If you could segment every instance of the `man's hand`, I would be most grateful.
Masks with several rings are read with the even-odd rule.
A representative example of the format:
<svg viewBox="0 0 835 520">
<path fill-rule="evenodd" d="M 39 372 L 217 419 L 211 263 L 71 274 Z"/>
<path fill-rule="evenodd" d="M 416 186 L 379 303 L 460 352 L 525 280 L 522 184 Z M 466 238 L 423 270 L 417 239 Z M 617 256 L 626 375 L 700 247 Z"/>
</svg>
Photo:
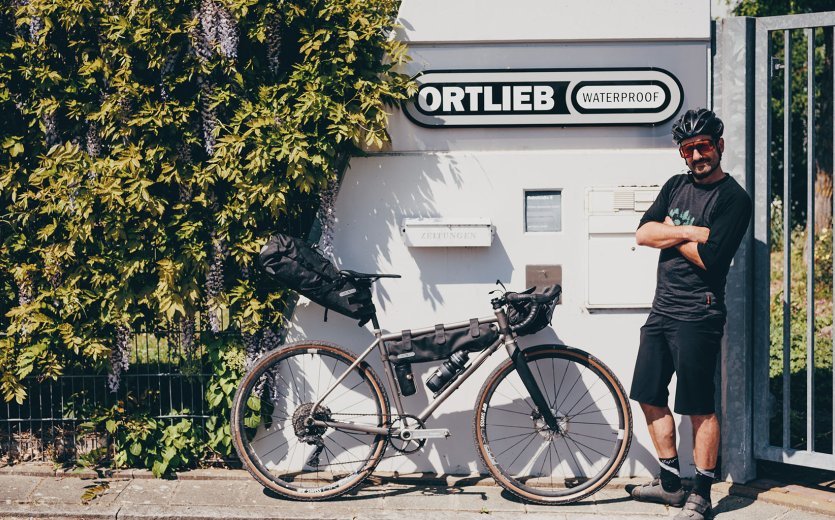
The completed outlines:
<svg viewBox="0 0 835 520">
<path fill-rule="evenodd" d="M 678 226 L 678 227 L 684 235 L 686 239 L 686 241 L 700 243 L 705 243 L 708 241 L 710 230 L 706 227 L 687 225 L 689 226 Z M 664 224 L 675 227 L 675 223 L 668 215 L 665 219 Z"/>
<path fill-rule="evenodd" d="M 667 217 L 663 223 L 654 221 L 648 222 L 641 226 L 636 233 L 636 240 L 639 245 L 647 246 L 659 249 L 664 249 L 676 246 L 680 244 L 690 242 L 703 243 L 707 241 L 709 234 L 709 229 L 704 227 L 694 226 L 675 226 L 670 217 Z"/>
<path fill-rule="evenodd" d="M 678 227 L 687 228 L 684 232 L 688 235 L 689 239 L 676 245 L 677 250 L 689 261 L 701 269 L 705 270 L 706 268 L 698 252 L 698 243 L 706 243 L 710 232 L 709 228 L 697 226 L 680 226 Z M 665 219 L 664 224 L 671 226 L 676 226 L 668 215 Z"/>
</svg>

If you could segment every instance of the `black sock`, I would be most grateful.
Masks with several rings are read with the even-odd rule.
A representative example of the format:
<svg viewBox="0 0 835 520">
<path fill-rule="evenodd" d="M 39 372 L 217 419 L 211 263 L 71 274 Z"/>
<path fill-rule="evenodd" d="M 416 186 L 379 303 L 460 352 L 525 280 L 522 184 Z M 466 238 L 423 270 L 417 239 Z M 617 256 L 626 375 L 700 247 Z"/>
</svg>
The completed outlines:
<svg viewBox="0 0 835 520">
<path fill-rule="evenodd" d="M 710 491 L 712 483 L 714 479 L 714 472 L 715 468 L 707 469 L 703 469 L 696 467 L 695 483 L 693 492 L 710 502 Z"/>
<path fill-rule="evenodd" d="M 661 482 L 663 489 L 668 492 L 676 491 L 681 489 L 681 482 L 679 468 L 679 460 L 677 456 L 670 458 L 659 458 L 661 470 L 660 474 Z"/>
</svg>

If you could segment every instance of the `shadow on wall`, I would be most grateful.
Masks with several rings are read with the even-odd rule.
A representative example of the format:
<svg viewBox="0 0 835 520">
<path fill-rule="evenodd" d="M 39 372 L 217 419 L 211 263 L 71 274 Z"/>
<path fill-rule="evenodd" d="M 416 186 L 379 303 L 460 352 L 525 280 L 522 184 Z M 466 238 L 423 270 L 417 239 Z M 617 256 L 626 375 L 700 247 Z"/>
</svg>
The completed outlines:
<svg viewBox="0 0 835 520">
<path fill-rule="evenodd" d="M 407 159 L 416 166 L 414 170 L 400 169 L 389 178 L 386 172 L 363 171 L 361 175 L 347 174 L 340 192 L 340 201 L 353 201 L 350 208 L 343 202 L 338 208 L 339 222 L 335 240 L 351 243 L 336 243 L 335 251 L 353 251 L 354 262 L 349 262 L 340 255 L 337 259 L 339 265 L 359 270 L 364 266 L 370 270 L 390 271 L 401 275 L 405 271 L 418 271 L 422 286 L 421 297 L 436 309 L 444 304 L 444 296 L 437 286 L 444 284 L 488 283 L 496 279 L 509 280 L 513 267 L 501 240 L 496 236 L 490 248 L 411 248 L 408 261 L 411 265 L 397 266 L 391 252 L 402 249 L 402 239 L 399 231 L 403 218 L 430 218 L 473 215 L 459 208 L 479 207 L 470 201 L 466 204 L 455 205 L 449 201 L 438 203 L 438 199 L 453 196 L 480 197 L 479 203 L 486 207 L 501 203 L 501 196 L 491 189 L 486 175 L 469 181 L 472 188 L 465 193 L 459 191 L 465 184 L 457 157 L 426 154 L 420 157 L 411 156 Z M 375 284 L 375 303 L 382 309 L 386 309 L 392 297 L 382 284 Z M 483 170 L 469 167 L 466 175 L 475 177 Z M 483 277 L 485 270 L 491 273 L 489 281 Z M 362 226 L 362 230 L 350 229 L 354 226 Z M 469 268 L 477 262 L 479 269 Z"/>
</svg>

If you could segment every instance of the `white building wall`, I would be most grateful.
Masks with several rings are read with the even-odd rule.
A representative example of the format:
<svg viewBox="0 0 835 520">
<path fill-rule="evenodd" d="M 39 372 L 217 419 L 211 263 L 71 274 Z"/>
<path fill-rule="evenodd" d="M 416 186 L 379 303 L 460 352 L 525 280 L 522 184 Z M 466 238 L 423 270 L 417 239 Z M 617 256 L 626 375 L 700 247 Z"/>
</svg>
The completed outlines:
<svg viewBox="0 0 835 520">
<path fill-rule="evenodd" d="M 385 332 L 491 315 L 488 293 L 499 278 L 512 291 L 525 289 L 525 265 L 562 265 L 563 298 L 554 315 L 553 327 L 521 340 L 523 345 L 558 342 L 585 349 L 611 366 L 628 392 L 641 328 L 648 309 L 589 309 L 586 304 L 588 258 L 586 200 L 587 189 L 629 185 L 658 185 L 685 168 L 670 139 L 670 122 L 654 127 L 424 129 L 415 125 L 396 111 L 390 121 L 391 146 L 388 150 L 353 159 L 343 181 L 336 207 L 335 249 L 339 266 L 360 271 L 402 274 L 402 279 L 385 279 L 376 284 L 375 300 Z M 400 13 L 401 37 L 411 42 L 412 61 L 405 70 L 410 74 L 432 69 L 615 67 L 662 67 L 678 77 L 684 87 L 684 108 L 706 105 L 710 7 L 707 1 L 662 0 L 565 2 L 524 0 L 519 2 L 404 0 Z M 458 474 L 480 472 L 472 436 L 472 409 L 477 391 L 490 369 L 507 356 L 502 350 L 437 411 L 427 427 L 450 428 L 452 438 L 429 440 L 422 453 L 385 460 L 380 470 L 421 471 Z M 414 217 L 488 217 L 495 227 L 495 239 L 489 248 L 407 248 L 400 235 L 401 220 Z M 332 312 L 323 324 L 321 308 L 302 299 L 294 314 L 288 340 L 311 338 L 329 340 L 358 353 L 374 339 L 370 330 Z M 524 190 L 562 189 L 562 232 L 553 233 L 524 232 Z M 658 467 L 639 407 L 633 406 L 635 439 L 622 475 L 647 475 Z M 425 387 L 419 384 L 418 394 L 403 399 L 408 411 L 418 413 L 429 402 Z M 689 424 L 680 435 L 685 474 L 690 450 Z M 425 380 L 436 364 L 414 365 Z M 644 272 L 651 272 L 657 255 L 648 254 Z M 376 353 L 371 361 L 379 376 L 385 377 Z M 610 269 L 617 271 L 622 260 L 613 256 Z"/>
</svg>

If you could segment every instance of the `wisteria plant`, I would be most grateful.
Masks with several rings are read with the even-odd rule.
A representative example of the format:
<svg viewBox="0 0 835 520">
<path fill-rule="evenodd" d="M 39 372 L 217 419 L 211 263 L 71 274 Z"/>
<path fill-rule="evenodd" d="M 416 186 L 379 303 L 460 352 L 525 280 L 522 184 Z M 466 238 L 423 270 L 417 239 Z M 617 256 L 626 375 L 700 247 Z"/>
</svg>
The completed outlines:
<svg viewBox="0 0 835 520">
<path fill-rule="evenodd" d="M 391 36 L 398 0 L 14 0 L 0 3 L 0 219 L 0 390 L 5 400 L 25 400 L 25 377 L 55 378 L 72 365 L 108 371 L 111 390 L 119 388 L 119 376 L 129 367 L 129 331 L 163 322 L 178 325 L 181 342 L 193 353 L 195 320 L 204 315 L 215 332 L 228 322 L 240 328 L 249 351 L 274 344 L 283 296 L 253 268 L 254 257 L 272 230 L 289 228 L 308 202 L 333 197 L 335 177 L 345 158 L 383 143 L 389 108 L 414 94 L 414 83 L 394 70 L 406 59 L 405 46 Z"/>
</svg>

